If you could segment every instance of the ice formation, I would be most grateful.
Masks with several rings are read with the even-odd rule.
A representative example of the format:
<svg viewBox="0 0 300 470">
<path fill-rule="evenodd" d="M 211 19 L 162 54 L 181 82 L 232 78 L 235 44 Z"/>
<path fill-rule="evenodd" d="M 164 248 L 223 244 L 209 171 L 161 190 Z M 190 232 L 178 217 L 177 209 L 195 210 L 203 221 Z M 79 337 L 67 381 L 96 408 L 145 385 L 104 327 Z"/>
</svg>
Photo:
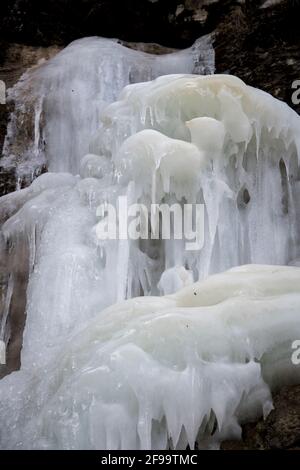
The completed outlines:
<svg viewBox="0 0 300 470">
<path fill-rule="evenodd" d="M 7 272 L 7 300 L 2 315 L 2 325 L 9 323 L 11 298 L 21 274 L 28 273 L 26 323 L 23 340 L 21 369 L 0 381 L 0 447 L 5 448 L 123 449 L 130 448 L 183 448 L 187 446 L 214 447 L 224 438 L 239 436 L 241 422 L 269 412 L 272 406 L 271 390 L 281 385 L 300 381 L 300 369 L 292 364 L 292 342 L 300 338 L 299 306 L 300 302 L 299 233 L 299 192 L 300 118 L 285 104 L 231 76 L 168 75 L 149 82 L 127 85 L 114 103 L 104 107 L 94 86 L 80 78 L 78 119 L 70 110 L 64 83 L 60 84 L 61 63 L 68 63 L 69 49 L 48 64 L 50 81 L 40 81 L 47 97 L 51 95 L 52 78 L 56 77 L 61 105 L 47 110 L 43 131 L 49 136 L 48 164 L 52 171 L 37 178 L 31 186 L 0 199 L 0 216 L 4 220 L 0 242 Z M 125 195 L 131 203 L 142 203 L 147 207 L 154 203 L 199 203 L 205 206 L 205 243 L 201 250 L 191 252 L 184 249 L 183 240 L 98 240 L 97 235 L 97 207 L 103 203 L 117 204 L 118 197 Z M 68 113 L 57 121 L 63 133 L 52 127 L 63 105 Z M 160 66 L 155 65 L 155 76 L 165 72 L 163 59 Z M 191 65 L 185 51 L 183 69 Z M 93 50 L 94 40 L 88 40 L 86 45 Z M 52 138 L 46 129 L 51 123 Z"/>
<path fill-rule="evenodd" d="M 284 383 L 292 383 L 300 380 L 300 369 L 291 363 L 291 344 L 300 334 L 299 310 L 300 294 L 300 269 L 294 267 L 260 266 L 252 265 L 236 268 L 187 287 L 175 294 L 164 297 L 142 297 L 126 301 L 101 312 L 81 331 L 66 337 L 59 354 L 50 362 L 48 354 L 51 338 L 46 335 L 39 351 L 43 357 L 23 359 L 22 370 L 3 379 L 1 386 L 1 444 L 2 448 L 111 449 L 156 449 L 193 447 L 196 440 L 200 447 L 215 447 L 222 438 L 240 438 L 240 422 L 268 413 L 272 407 L 270 389 Z M 27 343 L 26 349 L 34 347 Z"/>
<path fill-rule="evenodd" d="M 102 125 L 98 136 L 91 146 L 93 152 L 113 161 L 119 185 L 129 186 L 133 199 L 147 204 L 161 202 L 196 202 L 206 204 L 205 243 L 203 251 L 190 253 L 183 250 L 181 244 L 173 240 L 164 242 L 163 252 L 167 254 L 162 271 L 178 265 L 193 271 L 195 279 L 205 278 L 210 273 L 219 272 L 234 266 L 249 263 L 286 264 L 297 257 L 299 250 L 299 210 L 296 202 L 299 198 L 299 176 L 300 124 L 299 117 L 285 104 L 258 90 L 247 86 L 237 78 L 229 76 L 162 76 L 151 83 L 144 83 L 126 87 L 120 96 L 119 100 L 106 108 L 101 117 Z"/>
<path fill-rule="evenodd" d="M 191 48 L 170 54 L 154 55 L 125 47 L 116 40 L 95 37 L 76 40 L 52 59 L 28 71 L 8 93 L 8 100 L 14 107 L 4 148 L 5 159 L 0 164 L 8 166 L 17 165 L 17 175 L 20 186 L 24 179 L 28 181 L 45 166 L 51 171 L 67 171 L 77 174 L 81 157 L 88 152 L 88 147 L 92 134 L 98 130 L 100 114 L 105 105 L 115 100 L 122 89 L 127 84 L 150 80 L 160 75 L 172 73 L 193 73 L 210 74 L 214 73 L 214 52 L 210 35 L 198 39 Z"/>
</svg>

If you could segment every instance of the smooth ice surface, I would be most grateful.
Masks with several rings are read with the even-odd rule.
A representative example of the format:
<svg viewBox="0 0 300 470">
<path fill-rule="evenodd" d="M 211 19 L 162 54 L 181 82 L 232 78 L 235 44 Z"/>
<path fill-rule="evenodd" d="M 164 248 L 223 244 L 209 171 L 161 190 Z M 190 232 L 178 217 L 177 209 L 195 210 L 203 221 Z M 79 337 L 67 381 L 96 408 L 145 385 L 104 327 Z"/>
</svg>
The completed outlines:
<svg viewBox="0 0 300 470">
<path fill-rule="evenodd" d="M 300 381 L 300 370 L 291 363 L 291 343 L 300 335 L 299 302 L 300 269 L 295 267 L 261 266 L 252 265 L 237 268 L 192 285 L 171 296 L 140 298 L 129 300 L 104 310 L 85 328 L 72 335 L 66 335 L 54 360 L 45 365 L 24 361 L 21 371 L 5 378 L 1 384 L 1 447 L 18 448 L 107 449 L 163 449 L 168 446 L 184 449 L 188 443 L 193 448 L 195 442 L 204 447 L 216 446 L 221 438 L 240 437 L 240 422 L 268 413 L 272 407 L 270 387 Z M 39 350 L 45 358 L 52 346 L 47 340 Z"/>
<path fill-rule="evenodd" d="M 239 422 L 270 412 L 271 404 L 270 389 L 300 380 L 299 371 L 291 362 L 292 342 L 300 337 L 299 307 L 300 297 L 300 267 L 278 265 L 297 264 L 299 259 L 299 184 L 300 118 L 285 104 L 231 76 L 175 75 L 161 77 L 151 82 L 128 85 L 114 102 L 103 109 L 100 99 L 98 132 L 90 132 L 89 144 L 78 162 L 74 152 L 74 169 L 67 149 L 58 149 L 63 167 L 53 158 L 54 171 L 41 176 L 28 188 L 0 199 L 0 215 L 6 219 L 1 231 L 0 248 L 7 260 L 7 306 L 20 272 L 20 259 L 25 260 L 29 277 L 21 370 L 3 379 L 0 384 L 1 448 L 157 448 L 193 446 L 196 440 L 201 447 L 216 446 L 221 439 L 240 435 Z M 185 251 L 184 240 L 98 240 L 97 235 L 97 207 L 103 203 L 118 204 L 118 196 L 128 196 L 128 203 L 141 203 L 148 207 L 153 203 L 200 203 L 205 205 L 205 246 L 199 251 Z M 62 118 L 69 141 L 74 137 L 69 127 L 68 117 Z M 91 97 L 85 88 L 81 98 L 87 110 Z M 9 320 L 10 311 L 5 306 L 1 327 Z M 87 113 L 82 132 L 87 132 L 90 119 Z M 210 275 L 240 265 L 224 274 Z M 58 83 L 58 90 L 65 90 L 65 85 Z M 58 62 L 57 72 L 65 68 Z"/>
</svg>

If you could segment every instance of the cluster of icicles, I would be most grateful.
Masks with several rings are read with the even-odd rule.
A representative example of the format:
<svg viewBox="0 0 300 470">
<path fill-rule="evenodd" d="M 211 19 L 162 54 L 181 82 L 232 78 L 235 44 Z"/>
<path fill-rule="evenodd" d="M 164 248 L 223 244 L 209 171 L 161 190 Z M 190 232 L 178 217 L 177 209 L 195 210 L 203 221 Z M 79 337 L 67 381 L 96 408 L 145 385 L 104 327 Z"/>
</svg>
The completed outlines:
<svg viewBox="0 0 300 470">
<path fill-rule="evenodd" d="M 2 251 L 9 249 L 7 255 L 11 285 L 18 276 L 18 258 L 27 258 L 29 277 L 21 369 L 0 381 L 0 447 L 27 449 L 157 449 L 194 447 L 195 443 L 201 448 L 216 447 L 223 439 L 240 437 L 240 423 L 269 413 L 272 407 L 271 390 L 281 385 L 300 381 L 300 368 L 292 364 L 292 343 L 300 338 L 300 268 L 296 267 L 299 254 L 300 231 L 299 196 L 300 118 L 285 104 L 231 76 L 167 75 L 152 81 L 128 85 L 114 102 L 100 110 L 96 135 L 91 135 L 88 153 L 82 156 L 77 176 L 76 158 L 72 164 L 72 137 L 75 130 L 67 119 L 83 122 L 84 133 L 89 125 L 90 93 L 81 71 L 77 77 L 79 98 L 78 117 L 60 114 L 58 128 L 49 128 L 53 115 L 59 108 L 54 99 L 43 112 L 51 147 L 49 167 L 52 171 L 36 179 L 31 186 L 0 199 L 0 212 L 7 219 L 2 228 Z M 148 207 L 152 203 L 200 203 L 205 205 L 204 246 L 200 251 L 186 251 L 182 240 L 99 240 L 96 235 L 97 207 L 104 202 L 115 204 L 121 194 Z M 55 98 L 67 97 L 63 68 L 58 56 L 44 68 L 62 79 Z M 170 72 L 178 72 L 174 64 L 183 65 L 174 55 Z M 56 148 L 63 132 L 65 149 Z M 115 48 L 117 43 L 106 41 L 105 46 Z M 127 50 L 122 48 L 122 59 L 125 64 Z M 62 169 L 71 173 L 58 173 Z"/>
</svg>

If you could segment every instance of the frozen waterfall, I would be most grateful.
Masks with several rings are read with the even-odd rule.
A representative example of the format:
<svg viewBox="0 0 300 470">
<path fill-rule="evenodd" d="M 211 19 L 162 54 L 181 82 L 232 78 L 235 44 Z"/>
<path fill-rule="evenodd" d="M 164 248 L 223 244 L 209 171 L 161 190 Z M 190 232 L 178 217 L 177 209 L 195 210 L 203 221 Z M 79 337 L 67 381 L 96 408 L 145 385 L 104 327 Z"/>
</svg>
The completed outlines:
<svg viewBox="0 0 300 470">
<path fill-rule="evenodd" d="M 192 47 L 183 51 L 160 55 L 153 55 L 126 47 L 113 40 L 102 38 L 86 38 L 74 42 L 56 56 L 47 62 L 42 62 L 25 73 L 14 87 L 9 92 L 8 99 L 12 108 L 11 116 L 3 151 L 4 156 L 1 160 L 1 167 L 15 168 L 17 189 L 29 184 L 35 177 L 46 169 L 50 171 L 89 175 L 92 159 L 94 176 L 97 167 L 99 176 L 105 171 L 109 173 L 109 164 L 102 162 L 99 168 L 99 160 L 85 155 L 99 127 L 101 113 L 105 106 L 116 99 L 124 86 L 130 83 L 150 80 L 162 74 L 183 72 L 214 73 L 214 52 L 210 35 L 196 41 Z M 1 268 L 0 289 L 0 340 L 4 338 L 6 343 L 15 336 L 19 337 L 22 326 L 26 300 L 26 285 L 36 254 L 36 236 L 39 237 L 40 229 L 28 219 L 28 228 L 23 227 L 13 243 L 13 250 L 8 247 L 4 228 L 0 235 Z M 45 204 L 56 204 L 55 199 L 60 193 L 64 199 L 63 175 L 48 175 L 28 189 L 3 198 L 0 203 L 0 220 L 1 224 L 33 195 L 37 196 L 45 189 L 49 190 L 40 195 L 42 199 L 46 196 Z M 83 207 L 78 212 L 71 194 L 69 212 L 73 210 L 80 226 L 80 214 L 90 219 L 89 210 Z M 71 228 L 61 232 L 66 247 L 72 245 L 67 239 L 67 230 L 73 238 L 77 229 L 79 239 L 83 236 L 79 225 L 74 232 L 73 219 Z M 100 308 L 108 305 L 116 300 L 114 289 L 109 295 L 111 280 L 105 289 L 108 295 L 102 298 Z M 65 179 L 67 188 L 77 181 L 69 175 Z M 64 310 L 65 302 L 55 295 L 58 308 Z M 69 276 L 67 265 L 62 270 L 63 284 Z M 66 213 L 58 214 L 57 222 L 60 227 L 60 218 L 67 224 Z M 20 340 L 10 341 L 11 346 L 17 351 L 20 345 Z M 81 198 L 85 198 L 85 190 L 83 185 L 82 194 L 77 202 L 81 206 Z M 95 299 L 95 309 L 99 310 L 99 294 Z M 66 201 L 61 207 L 62 211 L 68 210 Z M 17 325 L 16 332 L 10 331 L 13 324 Z M 84 319 L 86 309 L 84 305 L 82 313 Z M 72 279 L 70 281 L 71 291 L 74 287 Z M 55 250 L 59 247 L 53 239 Z M 79 273 L 75 267 L 75 278 Z M 115 261 L 112 257 L 111 262 L 113 267 Z M 51 262 L 55 264 L 54 257 Z"/>
<path fill-rule="evenodd" d="M 81 157 L 87 153 L 91 138 L 98 128 L 101 111 L 106 104 L 115 100 L 126 84 L 151 80 L 161 75 L 173 73 L 189 73 L 210 74 L 214 73 L 214 52 L 210 35 L 196 41 L 191 48 L 170 54 L 154 55 L 124 47 L 116 41 L 103 38 L 86 38 L 75 41 L 52 59 L 33 68 L 23 75 L 18 83 L 10 90 L 8 98 L 13 108 L 6 141 L 4 147 L 5 163 L 8 167 L 17 164 L 17 177 L 20 183 L 29 179 L 44 166 L 51 171 L 67 171 L 77 174 Z"/>
<path fill-rule="evenodd" d="M 30 186 L 0 198 L 0 220 L 5 220 L 1 229 L 0 250 L 6 288 L 0 327 L 8 342 L 12 315 L 19 318 L 22 308 L 16 300 L 21 285 L 26 285 L 26 316 L 20 370 L 0 380 L 0 447 L 22 449 L 156 449 L 193 447 L 196 441 L 201 448 L 217 447 L 222 439 L 240 437 L 240 423 L 268 413 L 272 407 L 271 390 L 282 385 L 300 382 L 300 368 L 291 363 L 293 341 L 300 339 L 300 267 L 292 266 L 300 256 L 300 217 L 298 203 L 300 195 L 300 117 L 285 104 L 229 75 L 202 75 L 213 70 L 212 53 L 208 53 L 209 38 L 204 38 L 185 51 L 159 57 L 126 49 L 115 41 L 94 38 L 75 42 L 53 59 L 27 74 L 11 92 L 17 102 L 26 101 L 12 116 L 5 149 L 7 162 L 20 161 L 20 172 L 44 163 L 50 171 L 34 180 Z M 118 205 L 121 196 L 150 210 L 152 204 L 198 204 L 204 207 L 204 243 L 200 250 L 186 251 L 184 240 L 142 237 L 138 239 L 98 239 L 99 205 Z M 13 153 L 19 141 L 18 121 L 29 105 L 34 124 L 18 156 Z"/>
</svg>

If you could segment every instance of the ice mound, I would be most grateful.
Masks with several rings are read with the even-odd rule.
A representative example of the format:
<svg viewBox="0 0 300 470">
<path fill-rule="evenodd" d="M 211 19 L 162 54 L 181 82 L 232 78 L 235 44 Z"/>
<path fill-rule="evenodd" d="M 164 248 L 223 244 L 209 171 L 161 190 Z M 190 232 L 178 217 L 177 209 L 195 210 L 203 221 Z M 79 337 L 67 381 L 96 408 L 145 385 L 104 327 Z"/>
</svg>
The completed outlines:
<svg viewBox="0 0 300 470">
<path fill-rule="evenodd" d="M 269 412 L 272 406 L 270 388 L 300 380 L 300 369 L 291 363 L 292 342 L 300 336 L 299 306 L 300 298 L 300 269 L 295 267 L 263 266 L 242 266 L 214 276 L 185 288 L 174 295 L 132 299 L 111 307 L 99 313 L 90 324 L 75 335 L 67 336 L 57 356 L 45 367 L 33 367 L 29 363 L 19 372 L 5 378 L 1 384 L 1 448 L 112 449 L 156 449 L 193 447 L 196 441 L 200 447 L 215 447 L 221 439 L 241 436 L 239 423 Z M 46 356 L 49 345 L 45 344 L 42 352 Z"/>
</svg>

